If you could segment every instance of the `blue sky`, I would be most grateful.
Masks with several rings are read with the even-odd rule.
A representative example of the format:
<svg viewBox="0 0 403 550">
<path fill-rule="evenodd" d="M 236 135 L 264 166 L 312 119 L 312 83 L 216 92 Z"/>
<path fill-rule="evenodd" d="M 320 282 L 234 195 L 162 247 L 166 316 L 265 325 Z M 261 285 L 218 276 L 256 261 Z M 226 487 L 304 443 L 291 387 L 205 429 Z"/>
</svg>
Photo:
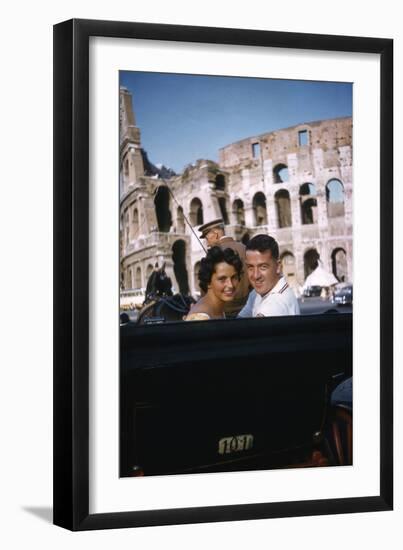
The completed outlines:
<svg viewBox="0 0 403 550">
<path fill-rule="evenodd" d="M 218 149 L 241 139 L 305 122 L 352 115 L 352 83 L 321 82 L 186 75 L 121 71 L 120 83 L 132 92 L 136 122 L 141 132 L 142 146 L 147 152 L 151 162 L 164 164 L 180 173 L 186 165 L 202 158 L 218 161 Z"/>
</svg>

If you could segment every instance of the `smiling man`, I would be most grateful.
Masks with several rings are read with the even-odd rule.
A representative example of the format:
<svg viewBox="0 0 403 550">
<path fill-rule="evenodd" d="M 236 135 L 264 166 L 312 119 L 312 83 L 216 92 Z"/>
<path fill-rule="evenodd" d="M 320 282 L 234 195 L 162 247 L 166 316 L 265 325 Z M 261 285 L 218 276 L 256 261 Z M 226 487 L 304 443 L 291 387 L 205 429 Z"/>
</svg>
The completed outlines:
<svg viewBox="0 0 403 550">
<path fill-rule="evenodd" d="M 253 317 L 283 316 L 292 315 L 298 315 L 300 312 L 298 302 L 293 291 L 289 286 L 285 278 L 281 272 L 281 263 L 279 259 L 279 248 L 275 239 L 267 235 L 257 235 L 250 240 L 246 246 L 246 264 L 249 281 L 256 292 L 253 304 L 252 313 Z M 239 316 L 244 316 L 241 311 Z"/>
</svg>

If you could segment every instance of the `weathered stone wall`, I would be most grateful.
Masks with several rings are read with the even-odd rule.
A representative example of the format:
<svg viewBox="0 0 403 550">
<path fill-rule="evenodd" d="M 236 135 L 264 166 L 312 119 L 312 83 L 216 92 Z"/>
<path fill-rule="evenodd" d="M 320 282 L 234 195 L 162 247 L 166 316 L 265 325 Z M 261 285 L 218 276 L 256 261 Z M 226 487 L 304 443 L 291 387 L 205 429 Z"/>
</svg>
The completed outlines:
<svg viewBox="0 0 403 550">
<path fill-rule="evenodd" d="M 175 276 L 172 247 L 177 240 L 183 241 L 186 252 L 186 265 L 191 293 L 195 294 L 197 287 L 194 281 L 195 267 L 205 253 L 194 233 L 200 224 L 221 217 L 226 218 L 226 233 L 243 242 L 257 233 L 269 233 L 278 240 L 281 254 L 285 257 L 284 270 L 293 286 L 302 286 L 306 272 L 306 253 L 313 248 L 319 253 L 325 268 L 331 271 L 347 264 L 347 279 L 352 281 L 352 121 L 350 117 L 308 123 L 244 139 L 219 150 L 219 163 L 202 159 L 186 167 L 183 173 L 166 181 L 152 177 L 145 177 L 141 154 L 140 131 L 136 126 L 130 94 L 124 89 L 121 93 L 121 176 L 120 192 L 121 216 L 121 258 L 122 280 L 125 288 L 138 282 L 136 275 L 141 268 L 141 283 L 144 287 L 152 265 L 166 263 L 168 273 L 174 282 L 175 289 L 180 288 Z M 335 180 L 340 192 L 329 200 L 329 183 Z M 161 187 L 167 187 L 157 203 L 155 198 Z M 159 225 L 161 219 L 165 220 L 164 231 Z"/>
<path fill-rule="evenodd" d="M 312 150 L 319 149 L 324 153 L 325 166 L 332 166 L 337 159 L 337 149 L 346 146 L 352 146 L 352 128 L 351 117 L 342 118 L 297 125 L 290 128 L 275 131 L 244 139 L 220 149 L 219 154 L 219 165 L 224 169 L 233 168 L 238 165 L 245 166 L 251 163 L 258 164 L 262 161 L 270 160 L 275 164 L 281 163 L 289 165 L 288 155 L 297 154 L 299 159 L 300 169 L 309 169 L 312 165 L 312 159 L 309 154 Z M 308 135 L 308 144 L 299 146 L 299 133 L 305 131 Z M 256 143 L 260 144 L 260 156 L 254 158 L 252 145 Z"/>
</svg>

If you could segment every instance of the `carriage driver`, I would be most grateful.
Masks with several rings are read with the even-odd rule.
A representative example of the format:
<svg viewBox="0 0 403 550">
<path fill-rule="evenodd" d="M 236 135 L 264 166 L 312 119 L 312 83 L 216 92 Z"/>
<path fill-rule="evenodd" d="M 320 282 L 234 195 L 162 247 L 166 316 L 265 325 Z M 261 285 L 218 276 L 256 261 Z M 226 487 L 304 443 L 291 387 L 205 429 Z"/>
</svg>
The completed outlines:
<svg viewBox="0 0 403 550">
<path fill-rule="evenodd" d="M 258 317 L 300 315 L 299 305 L 295 295 L 281 272 L 281 263 L 279 259 L 279 248 L 277 243 L 273 237 L 261 234 L 254 237 L 246 244 L 246 265 L 248 278 L 254 290 L 250 294 L 249 300 L 237 317 L 245 317 L 249 316 Z"/>
<path fill-rule="evenodd" d="M 209 222 L 200 226 L 199 229 L 201 238 L 205 240 L 209 249 L 215 246 L 219 246 L 223 250 L 229 248 L 238 253 L 242 263 L 242 274 L 233 300 L 225 304 L 225 312 L 226 318 L 236 317 L 238 313 L 242 308 L 246 302 L 250 290 L 249 285 L 248 278 L 246 274 L 245 257 L 245 245 L 236 241 L 231 237 L 225 235 L 224 222 L 221 218 Z"/>
</svg>

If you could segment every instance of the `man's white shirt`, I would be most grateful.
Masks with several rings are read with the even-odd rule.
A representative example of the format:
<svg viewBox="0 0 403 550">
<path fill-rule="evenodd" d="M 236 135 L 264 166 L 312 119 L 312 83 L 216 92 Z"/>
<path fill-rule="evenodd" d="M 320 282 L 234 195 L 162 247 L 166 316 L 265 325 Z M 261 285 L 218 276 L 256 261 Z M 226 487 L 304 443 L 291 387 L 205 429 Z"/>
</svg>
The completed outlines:
<svg viewBox="0 0 403 550">
<path fill-rule="evenodd" d="M 256 294 L 253 306 L 253 317 L 285 316 L 290 315 L 299 315 L 300 313 L 299 305 L 296 297 L 293 291 L 289 286 L 284 276 L 279 279 L 279 280 L 275 286 L 268 293 L 263 296 Z"/>
</svg>

